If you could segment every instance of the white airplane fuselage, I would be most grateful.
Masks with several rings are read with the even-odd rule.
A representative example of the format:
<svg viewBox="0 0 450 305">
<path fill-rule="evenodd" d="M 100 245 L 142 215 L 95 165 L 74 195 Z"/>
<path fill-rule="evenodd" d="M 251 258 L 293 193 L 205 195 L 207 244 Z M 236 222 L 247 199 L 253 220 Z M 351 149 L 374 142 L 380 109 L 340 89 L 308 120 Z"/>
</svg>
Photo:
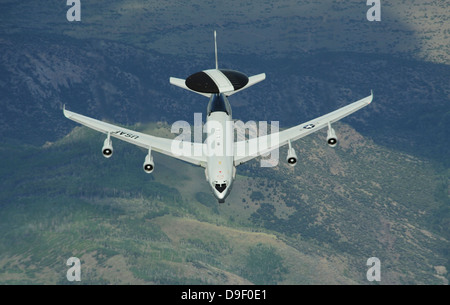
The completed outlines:
<svg viewBox="0 0 450 305">
<path fill-rule="evenodd" d="M 207 136 L 206 140 L 207 148 L 207 165 L 205 171 L 206 179 L 211 188 L 214 195 L 222 204 L 229 194 L 235 175 L 234 156 L 233 152 L 234 138 L 234 134 L 232 117 L 230 105 L 225 95 L 221 94 L 217 94 L 212 96 L 208 105 L 206 124 Z"/>
<path fill-rule="evenodd" d="M 215 69 L 204 70 L 191 75 L 186 79 L 170 77 L 170 83 L 184 89 L 210 98 L 207 109 L 206 124 L 206 131 L 207 137 L 205 143 L 198 143 L 194 136 L 195 143 L 190 141 L 182 143 L 182 151 L 179 150 L 181 143 L 168 138 L 155 136 L 118 126 L 67 110 L 63 106 L 63 112 L 65 117 L 107 135 L 101 151 L 104 157 L 109 158 L 113 155 L 112 137 L 119 139 L 143 148 L 148 151 L 143 164 L 143 169 L 148 175 L 154 171 L 153 151 L 176 158 L 194 165 L 204 167 L 206 179 L 214 195 L 220 203 L 224 203 L 226 198 L 230 193 L 236 173 L 236 166 L 263 155 L 284 145 L 288 145 L 287 163 L 293 167 L 297 162 L 297 156 L 291 142 L 299 139 L 324 128 L 328 127 L 326 142 L 330 147 L 335 147 L 337 143 L 337 137 L 332 124 L 370 104 L 373 99 L 373 92 L 367 97 L 317 118 L 276 133 L 274 139 L 270 138 L 270 145 L 267 146 L 268 135 L 263 135 L 253 139 L 234 141 L 235 128 L 230 105 L 227 97 L 246 89 L 262 81 L 267 77 L 264 73 L 248 77 L 243 73 L 232 70 L 218 68 L 216 32 L 214 32 L 215 44 Z M 238 130 L 238 138 L 245 134 Z M 184 147 L 192 149 L 184 151 Z"/>
</svg>

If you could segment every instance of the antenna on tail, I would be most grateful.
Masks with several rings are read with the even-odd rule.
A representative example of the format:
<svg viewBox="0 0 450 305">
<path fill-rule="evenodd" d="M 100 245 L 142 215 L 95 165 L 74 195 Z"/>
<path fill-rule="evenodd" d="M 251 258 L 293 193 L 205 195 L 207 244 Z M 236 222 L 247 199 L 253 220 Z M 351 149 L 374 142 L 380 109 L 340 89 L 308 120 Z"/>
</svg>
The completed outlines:
<svg viewBox="0 0 450 305">
<path fill-rule="evenodd" d="M 215 66 L 217 70 L 218 68 L 218 61 L 217 46 L 217 41 L 216 37 L 217 37 L 216 31 L 214 31 L 214 35 L 215 47 Z"/>
</svg>

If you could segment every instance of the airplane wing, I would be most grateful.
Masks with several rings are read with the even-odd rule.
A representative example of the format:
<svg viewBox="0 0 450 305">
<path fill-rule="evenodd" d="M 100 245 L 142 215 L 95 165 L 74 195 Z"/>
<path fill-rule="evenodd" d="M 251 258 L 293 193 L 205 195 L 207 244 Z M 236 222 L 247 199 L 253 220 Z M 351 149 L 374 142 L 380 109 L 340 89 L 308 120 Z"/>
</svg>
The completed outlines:
<svg viewBox="0 0 450 305">
<path fill-rule="evenodd" d="M 371 103 L 373 99 L 373 91 L 371 95 L 358 101 L 315 119 L 277 133 L 258 137 L 243 141 L 234 142 L 234 164 L 237 166 L 289 143 L 289 142 L 297 140 L 326 127 L 357 111 Z"/>
<path fill-rule="evenodd" d="M 182 155 L 178 155 L 172 152 L 172 148 L 173 140 L 171 139 L 158 137 L 131 130 L 88 117 L 66 110 L 64 106 L 64 114 L 67 118 L 93 129 L 119 139 L 141 147 L 167 155 L 187 162 L 196 165 L 204 167 L 206 166 L 206 159 L 204 155 L 200 156 L 195 156 L 193 153 L 188 156 Z M 184 143 L 192 146 L 190 151 L 194 151 L 194 144 L 205 145 L 198 143 Z"/>
</svg>

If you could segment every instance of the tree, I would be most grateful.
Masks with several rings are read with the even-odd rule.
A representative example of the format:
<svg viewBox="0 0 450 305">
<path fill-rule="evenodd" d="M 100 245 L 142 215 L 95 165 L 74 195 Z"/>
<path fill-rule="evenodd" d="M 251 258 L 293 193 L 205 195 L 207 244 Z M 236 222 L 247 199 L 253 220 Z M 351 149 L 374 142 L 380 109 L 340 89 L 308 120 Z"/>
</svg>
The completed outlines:
<svg viewBox="0 0 450 305">
<path fill-rule="evenodd" d="M 243 276 L 247 278 L 257 285 L 266 284 L 276 284 L 283 279 L 283 274 L 287 273 L 287 268 L 283 264 L 283 258 L 276 252 L 276 248 L 269 246 L 260 243 L 249 249 L 249 254 L 246 259 L 246 263 Z"/>
</svg>

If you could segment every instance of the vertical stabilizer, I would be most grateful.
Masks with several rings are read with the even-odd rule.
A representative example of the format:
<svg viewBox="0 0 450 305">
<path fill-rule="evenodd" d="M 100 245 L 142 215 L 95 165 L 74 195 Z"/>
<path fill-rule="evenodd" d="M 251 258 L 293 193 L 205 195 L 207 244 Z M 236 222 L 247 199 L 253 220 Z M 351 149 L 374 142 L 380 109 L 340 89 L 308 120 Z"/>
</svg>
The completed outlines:
<svg viewBox="0 0 450 305">
<path fill-rule="evenodd" d="M 216 31 L 214 31 L 214 35 L 215 47 L 215 69 L 218 69 L 218 56 L 217 45 L 217 41 L 216 37 L 217 37 Z"/>
</svg>

